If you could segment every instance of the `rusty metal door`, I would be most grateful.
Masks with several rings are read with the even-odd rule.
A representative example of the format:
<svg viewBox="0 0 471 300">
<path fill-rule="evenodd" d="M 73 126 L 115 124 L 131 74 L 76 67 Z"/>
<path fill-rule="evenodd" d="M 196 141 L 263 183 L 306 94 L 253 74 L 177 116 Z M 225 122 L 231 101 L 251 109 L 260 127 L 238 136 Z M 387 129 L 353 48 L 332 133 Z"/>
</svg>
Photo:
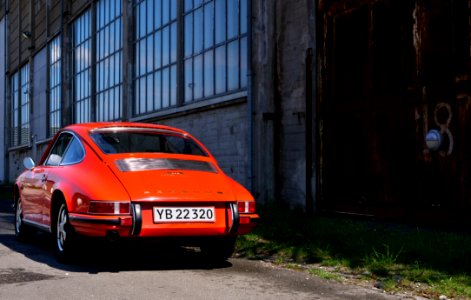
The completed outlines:
<svg viewBox="0 0 471 300">
<path fill-rule="evenodd" d="M 438 210 L 443 211 L 444 207 L 456 207 L 463 203 L 463 192 L 464 169 L 459 165 L 459 154 L 463 160 L 463 150 L 448 153 L 446 148 L 456 132 L 465 130 L 451 127 L 468 126 L 465 120 L 456 121 L 455 115 L 466 115 L 456 102 L 456 69 L 448 67 L 450 61 L 443 61 L 446 55 L 455 55 L 459 45 L 467 43 L 469 60 L 469 23 L 456 23 L 457 7 L 468 8 L 467 0 L 444 1 L 382 1 L 324 1 L 319 6 L 324 21 L 323 30 L 323 46 L 321 50 L 321 67 L 320 128 L 321 145 L 320 168 L 321 207 L 328 210 L 365 214 L 400 217 L 423 211 Z M 425 147 L 424 136 L 431 127 L 441 132 L 443 143 L 440 149 L 432 153 Z M 468 38 L 457 44 L 454 39 L 463 27 L 468 34 Z M 428 94 L 428 90 L 440 91 L 441 99 Z M 449 37 L 453 37 L 446 46 L 441 43 Z"/>
</svg>

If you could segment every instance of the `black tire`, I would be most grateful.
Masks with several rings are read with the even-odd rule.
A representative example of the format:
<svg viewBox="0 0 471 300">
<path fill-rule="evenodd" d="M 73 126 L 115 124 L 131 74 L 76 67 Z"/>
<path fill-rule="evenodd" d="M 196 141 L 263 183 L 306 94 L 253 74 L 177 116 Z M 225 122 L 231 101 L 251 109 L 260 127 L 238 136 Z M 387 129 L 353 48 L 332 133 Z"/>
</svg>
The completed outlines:
<svg viewBox="0 0 471 300">
<path fill-rule="evenodd" d="M 23 215 L 22 202 L 20 197 L 18 197 L 15 202 L 15 236 L 18 240 L 23 241 L 28 241 L 34 233 L 34 229 L 24 223 L 23 219 Z"/>
<path fill-rule="evenodd" d="M 201 251 L 205 258 L 211 261 L 216 262 L 226 261 L 234 253 L 236 240 L 237 236 L 230 236 L 228 237 L 221 237 L 209 239 L 209 240 L 200 246 Z"/>
<path fill-rule="evenodd" d="M 69 221 L 69 217 L 67 208 L 65 203 L 61 201 L 58 206 L 53 217 L 54 221 L 52 228 L 53 238 L 53 243 L 55 254 L 57 258 L 60 262 L 66 262 L 70 260 L 74 247 L 75 235 L 74 231 Z"/>
</svg>

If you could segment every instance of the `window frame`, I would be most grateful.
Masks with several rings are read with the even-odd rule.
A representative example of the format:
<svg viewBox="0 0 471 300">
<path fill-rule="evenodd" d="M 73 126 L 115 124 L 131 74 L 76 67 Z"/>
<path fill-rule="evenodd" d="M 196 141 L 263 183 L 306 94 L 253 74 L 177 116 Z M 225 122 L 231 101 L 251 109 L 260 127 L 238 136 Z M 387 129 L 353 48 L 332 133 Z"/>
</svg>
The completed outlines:
<svg viewBox="0 0 471 300">
<path fill-rule="evenodd" d="M 44 161 L 43 166 L 52 167 L 56 167 L 73 165 L 81 163 L 85 159 L 86 153 L 85 147 L 78 136 L 74 133 L 70 131 L 62 131 L 57 137 L 54 141 L 54 143 Z M 70 136 L 70 139 L 67 144 L 58 163 L 59 164 L 49 164 L 48 162 L 52 155 L 56 155 L 53 153 L 58 145 L 59 141 L 65 136 Z M 62 163 L 67 154 L 71 146 L 74 141 L 77 141 L 82 151 L 82 155 L 81 158 L 75 161 L 67 163 Z"/>
<path fill-rule="evenodd" d="M 148 93 L 141 93 L 141 89 L 146 89 L 146 83 L 141 81 L 146 76 L 151 77 L 161 70 L 155 67 L 149 71 L 148 67 L 139 65 L 140 43 L 158 32 L 163 27 L 153 27 L 149 31 L 148 20 L 140 18 L 142 12 L 141 5 L 153 7 L 150 3 L 158 3 L 162 1 L 146 0 L 134 0 L 133 5 L 133 26 L 132 48 L 135 52 L 132 57 L 133 65 L 130 85 L 133 91 L 130 114 L 130 118 L 134 120 L 157 116 L 201 106 L 211 105 L 247 96 L 249 45 L 248 7 L 250 0 L 191 0 L 182 0 L 176 1 L 176 17 L 177 27 L 175 39 L 177 43 L 176 60 L 177 66 L 174 86 L 177 99 L 166 101 L 171 105 L 165 105 L 160 101 L 161 105 L 148 105 Z M 193 50 L 196 37 L 192 29 L 191 33 L 185 32 L 185 18 L 190 19 L 190 14 L 192 21 L 198 10 L 201 17 L 201 46 L 198 52 L 185 53 L 185 40 L 191 40 Z M 216 2 L 224 3 L 223 7 L 225 12 L 223 17 L 224 27 L 224 39 L 218 42 L 216 38 Z M 218 77 L 216 59 L 216 49 L 222 50 L 224 60 L 222 74 L 224 84 L 222 90 L 216 90 Z M 232 19 L 236 20 L 235 35 L 228 36 L 228 3 L 235 3 L 236 9 Z M 187 83 L 195 84 L 195 78 L 200 78 L 199 83 L 201 87 L 199 94 L 195 97 L 195 91 L 192 87 L 192 95 L 188 98 Z M 228 54 L 230 45 L 234 49 L 237 56 L 236 62 L 232 65 Z M 235 68 L 235 87 L 229 86 L 230 68 Z M 146 52 L 153 52 L 160 47 L 156 45 L 154 40 L 151 51 L 146 48 Z M 191 74 L 185 72 L 185 64 L 191 65 Z M 201 76 L 195 74 L 195 63 L 202 68 L 198 71 Z M 145 31 L 144 35 L 139 32 L 140 25 Z M 207 67 L 206 59 L 212 62 L 211 66 Z M 191 9 L 185 9 L 186 5 L 191 2 Z M 205 27 L 208 19 L 210 24 L 209 29 Z M 210 32 L 208 39 L 204 32 Z M 189 28 L 194 28 L 194 20 L 193 22 Z M 207 11 L 209 16 L 204 17 Z M 140 108 L 147 105 L 145 109 Z M 146 13 L 146 18 L 150 15 Z M 153 94 L 153 98 L 158 98 Z"/>
<path fill-rule="evenodd" d="M 29 62 L 19 68 L 10 78 L 11 115 L 11 122 L 10 143 L 12 147 L 16 147 L 29 146 L 31 142 L 31 118 L 30 114 L 31 110 L 31 94 L 30 90 L 31 86 L 30 77 L 30 65 Z"/>
<path fill-rule="evenodd" d="M 122 1 L 100 0 L 87 7 L 72 23 L 71 45 L 72 85 L 72 119 L 74 123 L 81 123 L 97 121 L 119 121 L 125 119 L 126 114 L 125 107 L 125 86 L 123 66 L 125 42 L 124 31 L 124 10 Z M 101 67 L 108 60 L 118 55 L 119 75 L 112 85 L 104 83 L 106 76 L 100 77 L 104 72 L 99 72 Z M 111 28 L 118 22 L 118 28 L 114 27 L 114 37 L 119 40 L 113 52 L 106 52 L 110 45 L 106 43 L 106 38 L 101 39 L 100 34 L 110 34 Z M 88 61 L 82 64 L 77 57 L 86 54 Z M 112 17 L 108 9 L 113 5 L 115 10 Z M 112 96 L 118 93 L 118 99 Z"/>
<path fill-rule="evenodd" d="M 62 35 L 58 35 L 51 40 L 47 45 L 48 65 L 47 75 L 48 77 L 48 96 L 47 109 L 48 113 L 47 118 L 47 132 L 46 136 L 50 138 L 54 136 L 56 132 L 60 130 L 62 123 L 62 105 L 61 101 L 62 97 L 62 68 L 63 64 L 62 45 Z M 53 47 L 59 47 L 55 52 Z"/>
</svg>

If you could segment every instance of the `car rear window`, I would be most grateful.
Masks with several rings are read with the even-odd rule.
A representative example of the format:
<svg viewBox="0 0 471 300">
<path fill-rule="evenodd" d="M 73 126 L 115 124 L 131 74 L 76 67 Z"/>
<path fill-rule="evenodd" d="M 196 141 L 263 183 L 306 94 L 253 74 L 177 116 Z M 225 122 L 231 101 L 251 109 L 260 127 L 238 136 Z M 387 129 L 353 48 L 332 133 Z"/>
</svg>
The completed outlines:
<svg viewBox="0 0 471 300">
<path fill-rule="evenodd" d="M 121 131 L 112 132 L 100 131 L 91 133 L 91 137 L 98 146 L 105 154 L 126 153 L 164 153 L 181 154 L 203 156 L 208 156 L 207 154 L 195 141 L 188 137 L 182 135 L 165 133 L 147 132 Z"/>
</svg>

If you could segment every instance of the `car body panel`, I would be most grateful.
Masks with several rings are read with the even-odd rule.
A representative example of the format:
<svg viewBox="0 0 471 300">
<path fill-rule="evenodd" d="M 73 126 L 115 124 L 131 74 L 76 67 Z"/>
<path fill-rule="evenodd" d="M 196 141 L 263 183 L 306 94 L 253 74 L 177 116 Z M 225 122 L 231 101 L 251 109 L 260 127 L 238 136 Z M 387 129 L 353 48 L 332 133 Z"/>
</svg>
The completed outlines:
<svg viewBox="0 0 471 300">
<path fill-rule="evenodd" d="M 243 234 L 250 232 L 255 225 L 258 216 L 255 212 L 239 214 L 237 210 L 237 202 L 242 201 L 254 201 L 252 195 L 241 185 L 226 175 L 219 167 L 215 159 L 203 145 L 188 133 L 172 127 L 148 124 L 116 122 L 118 123 L 94 123 L 70 125 L 58 132 L 50 143 L 37 166 L 23 172 L 17 179 L 16 183 L 22 203 L 25 222 L 50 231 L 53 225 L 53 203 L 59 197 L 65 201 L 71 224 L 77 233 L 88 236 L 103 237 L 111 232 L 121 237 L 220 236 Z M 152 133 L 159 132 L 188 139 L 197 144 L 202 149 L 203 155 L 192 155 L 177 153 L 130 153 L 106 154 L 94 141 L 92 133 L 105 130 L 118 131 L 132 130 Z M 201 221 L 170 223 L 154 222 L 154 207 L 172 207 L 181 208 L 214 207 L 215 219 L 211 222 Z M 46 164 L 55 160 L 51 151 L 55 151 L 55 143 L 65 135 L 70 135 L 70 140 L 77 139 L 83 150 L 84 155 L 82 160 L 70 164 L 50 166 Z M 91 202 L 96 203 L 129 206 L 129 211 L 115 211 L 111 214 L 91 212 Z M 175 163 L 174 167 L 168 168 L 160 162 Z M 136 170 L 126 167 L 129 161 L 131 166 L 139 166 Z M 142 161 L 145 169 L 140 170 Z"/>
</svg>

